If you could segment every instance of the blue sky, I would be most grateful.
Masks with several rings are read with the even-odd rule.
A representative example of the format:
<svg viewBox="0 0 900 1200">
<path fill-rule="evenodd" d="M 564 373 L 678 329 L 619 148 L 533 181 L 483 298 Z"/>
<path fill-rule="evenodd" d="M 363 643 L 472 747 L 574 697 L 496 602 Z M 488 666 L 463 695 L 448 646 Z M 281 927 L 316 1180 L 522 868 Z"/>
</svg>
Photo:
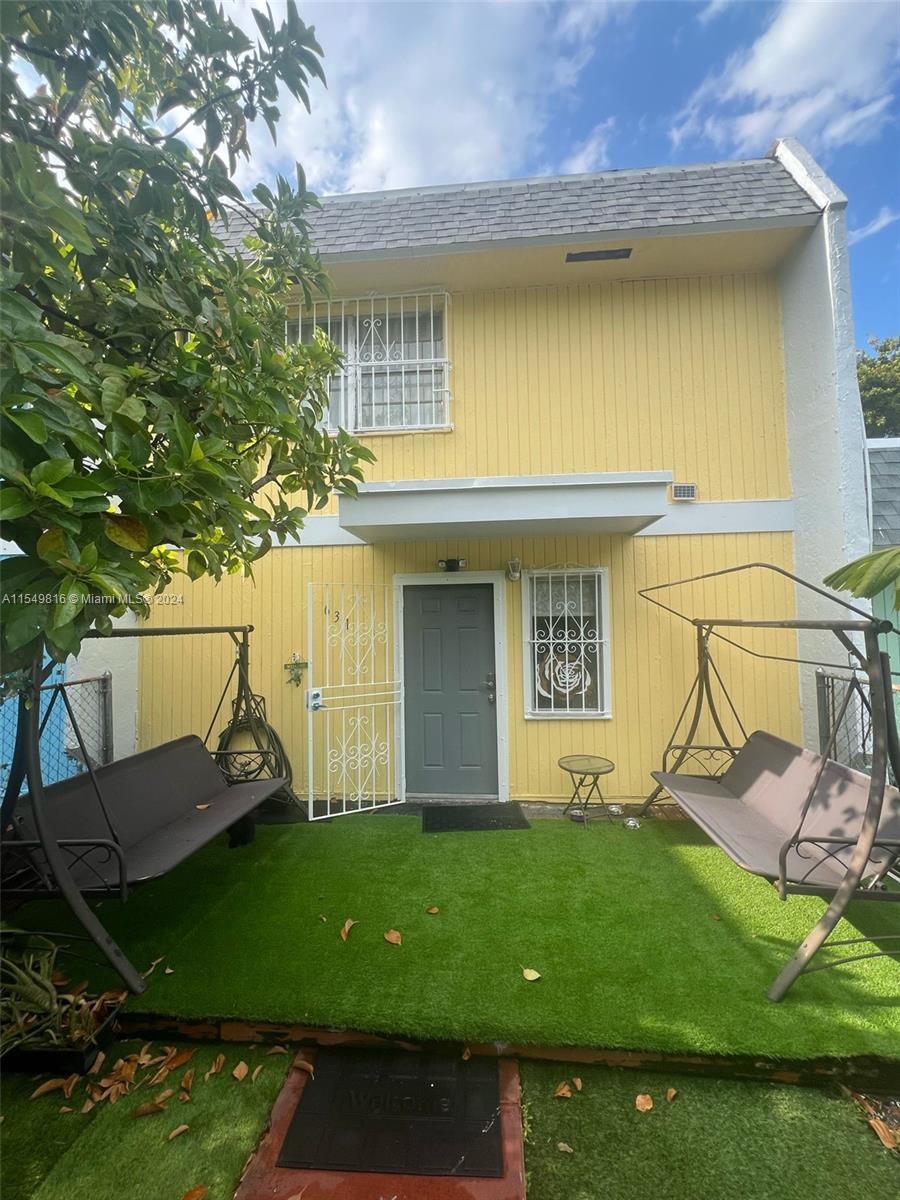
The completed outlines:
<svg viewBox="0 0 900 1200">
<path fill-rule="evenodd" d="M 312 89 L 312 117 L 285 97 L 277 148 L 261 128 L 252 133 L 253 160 L 239 169 L 245 187 L 300 158 L 316 191 L 327 193 L 763 155 L 777 136 L 799 136 L 850 198 L 851 257 L 857 340 L 900 333 L 900 5 L 872 0 L 619 0 L 527 3 L 516 0 L 465 0 L 455 3 L 330 0 L 299 3 L 302 17 L 317 27 L 330 87 Z M 230 0 L 230 8 L 250 30 L 249 0 Z"/>
</svg>

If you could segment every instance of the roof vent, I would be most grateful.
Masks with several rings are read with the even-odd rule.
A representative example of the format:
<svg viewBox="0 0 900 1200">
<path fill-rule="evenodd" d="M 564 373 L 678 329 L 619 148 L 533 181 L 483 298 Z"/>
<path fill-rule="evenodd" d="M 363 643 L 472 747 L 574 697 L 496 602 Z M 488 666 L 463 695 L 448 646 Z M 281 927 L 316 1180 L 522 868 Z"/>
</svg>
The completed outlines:
<svg viewBox="0 0 900 1200">
<path fill-rule="evenodd" d="M 696 501 L 698 492 L 697 485 L 692 483 L 673 483 L 671 487 L 671 492 L 672 500 L 681 502 L 690 501 Z"/>
<path fill-rule="evenodd" d="M 576 252 L 568 252 L 565 259 L 566 263 L 574 263 L 628 259 L 632 253 L 632 247 L 626 247 L 604 250 L 592 250 Z"/>
</svg>

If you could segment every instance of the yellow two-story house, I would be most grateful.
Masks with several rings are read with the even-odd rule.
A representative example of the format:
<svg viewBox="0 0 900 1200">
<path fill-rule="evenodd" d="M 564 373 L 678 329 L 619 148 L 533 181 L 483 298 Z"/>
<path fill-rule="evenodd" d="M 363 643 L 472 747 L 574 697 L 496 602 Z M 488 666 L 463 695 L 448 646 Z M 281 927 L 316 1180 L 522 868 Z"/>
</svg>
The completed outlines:
<svg viewBox="0 0 900 1200">
<path fill-rule="evenodd" d="M 616 764 L 604 787 L 612 797 L 643 796 L 693 676 L 694 631 L 638 596 L 641 589 L 742 563 L 768 561 L 819 582 L 827 571 L 868 548 L 865 447 L 856 381 L 843 196 L 800 146 L 784 140 L 758 160 L 328 197 L 313 219 L 314 238 L 334 282 L 330 299 L 289 309 L 287 337 L 306 339 L 320 327 L 344 350 L 344 368 L 331 382 L 330 424 L 354 432 L 377 456 L 358 494 L 309 517 L 299 543 L 277 548 L 258 564 L 254 581 L 182 583 L 183 605 L 157 608 L 154 620 L 184 625 L 252 624 L 252 678 L 292 759 L 295 787 L 318 817 L 410 798 L 568 798 L 570 781 L 557 764 L 566 753 L 600 754 Z M 146 639 L 141 646 L 139 729 L 142 746 L 200 727 L 216 695 L 229 650 L 198 639 Z M 815 681 L 793 666 L 734 653 L 722 652 L 746 724 L 814 744 Z M 794 615 L 796 599 L 790 580 L 763 576 L 681 588 L 676 607 L 767 619 Z M 237 245 L 246 231 L 232 225 L 225 237 Z"/>
</svg>

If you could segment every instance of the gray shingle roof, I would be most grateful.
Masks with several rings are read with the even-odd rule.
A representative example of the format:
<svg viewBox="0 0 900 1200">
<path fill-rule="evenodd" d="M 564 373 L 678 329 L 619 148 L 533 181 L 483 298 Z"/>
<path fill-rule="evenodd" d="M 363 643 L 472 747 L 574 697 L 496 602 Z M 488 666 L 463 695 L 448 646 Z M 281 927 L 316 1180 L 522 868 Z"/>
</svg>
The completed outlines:
<svg viewBox="0 0 900 1200">
<path fill-rule="evenodd" d="M 815 216 L 820 208 L 777 160 L 768 158 L 701 165 L 615 171 L 585 175 L 435 187 L 324 197 L 322 211 L 311 211 L 314 240 L 323 256 L 478 243 L 490 243 L 567 234 L 579 236 L 721 222 Z M 232 218 L 229 228 L 219 231 L 227 245 L 237 247 L 250 228 L 244 219 Z"/>
<path fill-rule="evenodd" d="M 868 451 L 871 477 L 873 516 L 873 547 L 900 546 L 900 441 L 890 439 L 894 444 L 878 445 L 878 441 L 870 441 Z"/>
</svg>

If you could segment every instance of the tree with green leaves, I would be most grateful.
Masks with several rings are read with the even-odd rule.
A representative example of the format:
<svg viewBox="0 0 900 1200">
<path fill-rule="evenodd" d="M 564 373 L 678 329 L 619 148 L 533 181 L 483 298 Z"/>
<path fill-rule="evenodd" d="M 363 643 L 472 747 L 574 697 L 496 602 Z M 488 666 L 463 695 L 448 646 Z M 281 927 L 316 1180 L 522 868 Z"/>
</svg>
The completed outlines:
<svg viewBox="0 0 900 1200">
<path fill-rule="evenodd" d="M 857 361 L 858 382 L 868 437 L 900 437 L 900 336 L 881 340 L 869 338 L 872 353 L 860 352 Z"/>
<path fill-rule="evenodd" d="M 887 547 L 863 556 L 825 577 L 824 584 L 837 590 L 846 590 L 856 597 L 872 599 L 891 587 L 895 588 L 895 607 L 900 611 L 900 547 Z"/>
<path fill-rule="evenodd" d="M 321 49 L 289 0 L 283 24 L 255 10 L 256 35 L 251 38 L 211 0 L 27 0 L 0 4 L 0 530 L 22 553 L 3 562 L 0 648 L 6 673 L 47 652 L 59 659 L 76 652 L 88 630 L 109 631 L 112 616 L 139 610 L 181 570 L 193 578 L 250 572 L 275 541 L 297 533 L 308 510 L 325 504 L 331 491 L 352 493 L 371 454 L 342 431 L 331 436 L 324 428 L 328 378 L 339 363 L 338 351 L 323 337 L 309 345 L 285 345 L 285 297 L 309 297 L 327 285 L 304 215 L 315 201 L 298 166 L 296 187 L 280 176 L 272 189 L 259 184 L 250 205 L 232 179 L 240 156 L 248 156 L 247 123 L 259 116 L 276 135 L 280 84 L 307 105 L 310 79 L 323 79 Z M 238 214 L 250 221 L 252 233 L 239 251 L 228 251 L 215 231 Z"/>
</svg>

